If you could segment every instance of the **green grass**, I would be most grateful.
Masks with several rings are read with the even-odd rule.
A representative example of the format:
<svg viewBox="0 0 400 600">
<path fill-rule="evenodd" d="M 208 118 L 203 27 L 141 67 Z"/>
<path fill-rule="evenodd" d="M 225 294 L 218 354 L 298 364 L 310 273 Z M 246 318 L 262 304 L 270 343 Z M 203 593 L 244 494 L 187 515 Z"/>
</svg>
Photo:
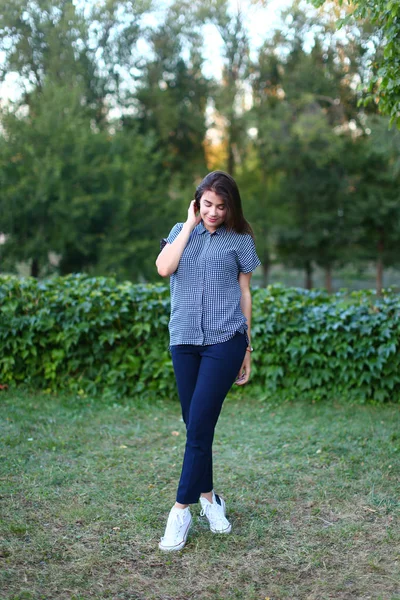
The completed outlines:
<svg viewBox="0 0 400 600">
<path fill-rule="evenodd" d="M 17 391 L 0 391 L 1 410 L 0 537 L 0 598 L 10 600 L 35 599 L 218 600 L 281 600 L 367 599 L 400 600 L 400 530 L 398 517 L 400 505 L 400 418 L 398 405 L 353 406 L 342 403 L 262 403 L 251 399 L 251 386 L 248 399 L 228 398 L 219 422 L 214 445 L 216 489 L 225 496 L 234 532 L 228 536 L 213 535 L 198 516 L 199 506 L 193 506 L 194 522 L 185 550 L 172 555 L 159 552 L 157 545 L 174 499 L 184 445 L 184 429 L 177 402 L 146 404 L 136 401 L 115 404 L 66 396 L 56 397 Z"/>
</svg>

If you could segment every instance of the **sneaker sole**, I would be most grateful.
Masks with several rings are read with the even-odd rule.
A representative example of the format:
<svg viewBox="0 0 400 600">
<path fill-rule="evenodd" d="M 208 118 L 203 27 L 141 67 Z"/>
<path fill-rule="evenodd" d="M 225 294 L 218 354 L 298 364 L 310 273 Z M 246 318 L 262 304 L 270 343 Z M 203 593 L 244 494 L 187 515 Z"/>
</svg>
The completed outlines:
<svg viewBox="0 0 400 600">
<path fill-rule="evenodd" d="M 229 526 L 224 530 L 218 530 L 212 529 L 210 526 L 210 530 L 212 533 L 219 534 L 228 534 L 230 533 L 232 529 L 232 525 L 230 523 Z"/>
<path fill-rule="evenodd" d="M 174 546 L 163 546 L 161 541 L 158 546 L 160 550 L 167 552 L 173 551 L 177 551 L 181 550 L 185 546 L 190 528 L 192 523 L 192 519 L 191 519 L 184 534 L 183 541 L 178 544 Z"/>
</svg>

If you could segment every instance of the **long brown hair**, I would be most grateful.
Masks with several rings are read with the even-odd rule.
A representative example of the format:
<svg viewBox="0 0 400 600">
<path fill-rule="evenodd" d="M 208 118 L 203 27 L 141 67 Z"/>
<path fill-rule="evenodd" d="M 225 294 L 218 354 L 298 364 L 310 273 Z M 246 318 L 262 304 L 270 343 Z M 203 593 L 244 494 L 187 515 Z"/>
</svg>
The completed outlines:
<svg viewBox="0 0 400 600">
<path fill-rule="evenodd" d="M 196 203 L 200 206 L 200 200 L 205 191 L 212 191 L 223 199 L 227 210 L 224 224 L 229 229 L 233 230 L 238 233 L 248 233 L 254 238 L 253 230 L 250 225 L 244 217 L 242 207 L 241 199 L 238 187 L 234 179 L 228 173 L 221 171 L 213 171 L 204 178 L 196 189 L 195 196 Z"/>
</svg>

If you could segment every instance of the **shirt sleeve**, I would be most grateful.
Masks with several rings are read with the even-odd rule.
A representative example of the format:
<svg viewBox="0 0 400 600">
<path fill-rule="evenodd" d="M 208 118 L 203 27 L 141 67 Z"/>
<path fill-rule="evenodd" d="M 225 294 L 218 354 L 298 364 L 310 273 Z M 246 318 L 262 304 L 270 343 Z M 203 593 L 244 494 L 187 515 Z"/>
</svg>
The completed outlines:
<svg viewBox="0 0 400 600">
<path fill-rule="evenodd" d="M 174 225 L 174 226 L 171 230 L 167 238 L 165 238 L 161 239 L 160 244 L 160 251 L 164 248 L 167 243 L 170 244 L 174 241 L 182 229 L 183 227 L 183 223 L 178 223 Z"/>
<path fill-rule="evenodd" d="M 261 262 L 256 252 L 254 241 L 250 234 L 244 236 L 240 246 L 237 252 L 239 265 L 239 271 L 243 273 L 249 273 L 255 270 L 255 268 L 259 266 Z"/>
</svg>

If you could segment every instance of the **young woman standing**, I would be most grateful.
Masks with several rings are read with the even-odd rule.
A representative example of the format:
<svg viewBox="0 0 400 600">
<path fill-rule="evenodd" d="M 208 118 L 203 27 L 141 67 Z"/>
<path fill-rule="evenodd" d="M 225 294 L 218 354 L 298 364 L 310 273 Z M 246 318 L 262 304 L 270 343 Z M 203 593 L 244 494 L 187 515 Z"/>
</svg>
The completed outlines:
<svg viewBox="0 0 400 600">
<path fill-rule="evenodd" d="M 170 348 L 187 437 L 182 469 L 175 504 L 170 511 L 164 535 L 159 544 L 159 549 L 168 551 L 179 550 L 184 547 L 192 519 L 189 505 L 200 501 L 202 508 L 201 515 L 207 517 L 212 533 L 229 533 L 232 527 L 225 515 L 225 501 L 213 491 L 212 448 L 215 427 L 225 398 L 233 383 L 244 385 L 250 377 L 252 347 L 250 342 L 251 308 L 250 282 L 252 271 L 261 263 L 256 253 L 251 227 L 243 216 L 239 191 L 233 177 L 221 171 L 216 171 L 207 175 L 196 189 L 195 198 L 190 204 L 186 222 L 176 224 L 162 244 L 162 249 L 156 261 L 158 272 L 163 277 L 171 276 L 170 285 L 171 289 Z"/>
</svg>

